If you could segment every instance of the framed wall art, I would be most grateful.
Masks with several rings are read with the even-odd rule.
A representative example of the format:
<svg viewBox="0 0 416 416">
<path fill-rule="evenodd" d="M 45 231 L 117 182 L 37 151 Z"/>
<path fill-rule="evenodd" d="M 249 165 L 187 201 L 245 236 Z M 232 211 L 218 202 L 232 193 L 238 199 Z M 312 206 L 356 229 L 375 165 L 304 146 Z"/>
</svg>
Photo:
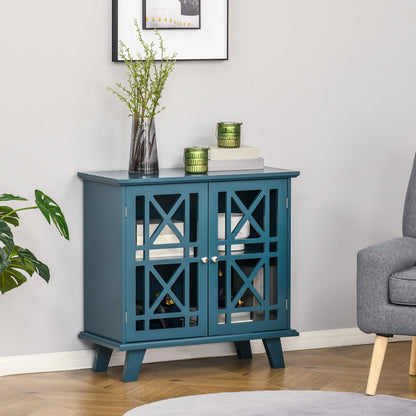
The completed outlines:
<svg viewBox="0 0 416 416">
<path fill-rule="evenodd" d="M 201 29 L 201 17 L 200 13 L 201 7 L 201 0 L 181 0 L 177 1 L 167 0 L 142 0 L 143 4 L 142 15 L 143 29 L 153 29 L 155 28 L 159 30 L 170 29 Z"/>
<path fill-rule="evenodd" d="M 119 54 L 119 40 L 123 41 L 134 55 L 140 52 L 134 20 L 136 20 L 141 28 L 143 37 L 146 42 L 155 41 L 153 29 L 159 30 L 163 38 L 168 55 L 177 52 L 176 60 L 228 60 L 228 0 L 112 0 L 113 13 L 112 48 L 112 61 L 117 62 L 123 61 Z"/>
</svg>

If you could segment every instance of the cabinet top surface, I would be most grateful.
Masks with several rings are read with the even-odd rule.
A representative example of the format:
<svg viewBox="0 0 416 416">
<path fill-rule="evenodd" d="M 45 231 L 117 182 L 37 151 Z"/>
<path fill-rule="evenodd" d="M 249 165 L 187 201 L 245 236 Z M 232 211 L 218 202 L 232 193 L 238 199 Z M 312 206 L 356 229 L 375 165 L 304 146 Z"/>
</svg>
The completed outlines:
<svg viewBox="0 0 416 416">
<path fill-rule="evenodd" d="M 183 168 L 160 169 L 158 174 L 148 176 L 137 174 L 129 174 L 127 170 L 117 171 L 106 171 L 84 172 L 79 172 L 78 176 L 84 180 L 94 181 L 114 184 L 115 185 L 139 185 L 153 183 L 180 182 L 209 182 L 229 180 L 260 179 L 273 179 L 297 177 L 300 173 L 299 171 L 290 170 L 270 167 L 265 167 L 264 169 L 254 170 L 223 171 L 209 172 L 206 174 L 189 174 L 185 173 Z"/>
</svg>

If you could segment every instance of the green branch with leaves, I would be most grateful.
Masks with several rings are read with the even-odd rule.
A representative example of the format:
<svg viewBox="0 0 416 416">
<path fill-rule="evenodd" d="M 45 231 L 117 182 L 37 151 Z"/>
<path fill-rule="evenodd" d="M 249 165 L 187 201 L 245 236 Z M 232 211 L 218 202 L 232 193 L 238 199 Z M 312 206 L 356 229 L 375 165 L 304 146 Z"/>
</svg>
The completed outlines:
<svg viewBox="0 0 416 416">
<path fill-rule="evenodd" d="M 126 86 L 120 83 L 116 83 L 117 90 L 106 86 L 106 88 L 116 95 L 129 109 L 129 116 L 143 119 L 147 118 L 152 119 L 158 114 L 165 109 L 165 107 L 159 108 L 163 90 L 170 74 L 174 70 L 176 53 L 171 56 L 165 56 L 166 50 L 164 46 L 162 37 L 157 30 L 153 31 L 158 40 L 158 50 L 154 42 L 146 43 L 142 36 L 137 20 L 133 21 L 138 35 L 139 45 L 144 53 L 138 52 L 136 56 L 131 53 L 129 47 L 122 41 L 119 42 L 119 55 L 123 59 L 127 69 L 128 82 Z M 160 55 L 158 58 L 158 51 Z"/>
<path fill-rule="evenodd" d="M 39 190 L 35 190 L 35 205 L 21 208 L 13 208 L 9 206 L 0 206 L 0 242 L 4 244 L 0 249 L 0 291 L 2 294 L 19 286 L 27 281 L 27 276 L 31 276 L 35 273 L 47 282 L 49 282 L 50 274 L 48 266 L 40 261 L 30 250 L 21 247 L 15 244 L 13 234 L 9 225 L 16 227 L 20 225 L 20 218 L 18 212 L 29 210 L 39 209 L 49 224 L 53 224 L 64 238 L 69 240 L 69 233 L 67 224 L 63 213 L 59 206 L 48 196 Z M 9 194 L 1 194 L 0 201 L 27 201 L 27 199 Z"/>
</svg>

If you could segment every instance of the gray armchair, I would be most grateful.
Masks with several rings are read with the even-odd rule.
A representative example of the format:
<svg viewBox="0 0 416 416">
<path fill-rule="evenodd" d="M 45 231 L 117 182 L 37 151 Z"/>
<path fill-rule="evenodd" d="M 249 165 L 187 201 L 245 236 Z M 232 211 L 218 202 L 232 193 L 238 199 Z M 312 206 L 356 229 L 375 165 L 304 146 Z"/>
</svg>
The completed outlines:
<svg viewBox="0 0 416 416">
<path fill-rule="evenodd" d="M 358 252 L 357 261 L 357 319 L 359 328 L 366 333 L 375 333 L 376 336 L 366 392 L 369 396 L 375 394 L 389 338 L 395 335 L 404 335 L 413 336 L 409 374 L 416 375 L 416 218 L 416 156 L 415 158 L 405 200 L 403 219 L 403 237 L 387 241 L 364 249 Z"/>
</svg>

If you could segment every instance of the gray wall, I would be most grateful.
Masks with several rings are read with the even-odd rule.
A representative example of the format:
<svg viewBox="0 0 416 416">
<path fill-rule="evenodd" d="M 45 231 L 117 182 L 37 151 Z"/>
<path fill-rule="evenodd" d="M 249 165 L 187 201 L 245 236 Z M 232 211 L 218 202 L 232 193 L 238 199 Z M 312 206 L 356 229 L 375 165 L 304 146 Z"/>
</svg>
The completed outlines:
<svg viewBox="0 0 416 416">
<path fill-rule="evenodd" d="M 293 184 L 292 264 L 293 278 L 293 327 L 303 331 L 355 327 L 355 253 L 362 246 L 399 235 L 403 199 L 415 147 L 416 113 L 416 50 L 414 46 L 416 3 L 412 0 L 261 0 L 230 0 L 230 59 L 226 62 L 179 62 L 166 88 L 164 103 L 168 109 L 157 120 L 159 156 L 161 167 L 181 166 L 183 147 L 212 143 L 215 123 L 221 120 L 244 120 L 244 143 L 258 145 L 268 165 L 298 169 L 303 173 Z M 103 88 L 125 78 L 123 65 L 111 63 L 111 0 L 33 1 L 3 2 L 0 15 L 1 60 L 0 129 L 1 156 L 0 167 L 1 191 L 30 196 L 35 188 L 43 189 L 61 204 L 70 226 L 71 242 L 64 241 L 34 212 L 22 212 L 23 228 L 16 233 L 18 242 L 31 249 L 51 267 L 52 279 L 48 286 L 39 278 L 32 278 L 30 282 L 0 298 L 1 333 L 0 356 L 81 349 L 88 347 L 76 338 L 82 327 L 82 187 L 76 171 L 122 169 L 127 167 L 130 125 L 125 108 Z"/>
</svg>

